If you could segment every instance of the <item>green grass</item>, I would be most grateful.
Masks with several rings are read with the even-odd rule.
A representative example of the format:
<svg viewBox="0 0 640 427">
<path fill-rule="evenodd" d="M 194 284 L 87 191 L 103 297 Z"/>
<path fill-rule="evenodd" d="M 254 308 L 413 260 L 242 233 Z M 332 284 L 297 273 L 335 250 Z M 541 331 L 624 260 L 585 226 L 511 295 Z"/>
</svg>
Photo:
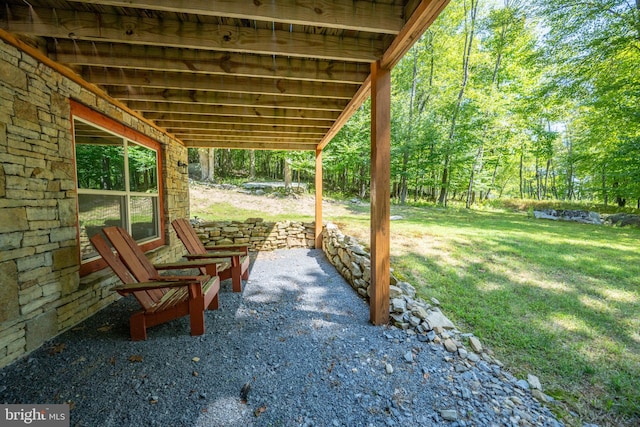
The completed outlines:
<svg viewBox="0 0 640 427">
<path fill-rule="evenodd" d="M 580 420 L 594 422 L 603 426 L 636 425 L 640 422 L 640 230 L 531 219 L 523 212 L 514 212 L 426 207 L 402 207 L 393 205 L 391 214 L 404 216 L 402 220 L 391 222 L 391 262 L 396 275 L 412 283 L 423 298 L 436 297 L 442 304 L 443 310 L 463 332 L 472 332 L 484 342 L 514 375 L 524 379 L 531 372 L 540 378 L 545 392 L 560 401 L 551 408 L 569 425 L 581 425 Z M 325 219 L 339 224 L 345 234 L 353 235 L 366 244 L 369 233 L 368 205 L 349 207 L 351 214 Z M 253 215 L 271 219 L 297 219 L 292 213 L 279 218 L 252 211 L 239 211 L 219 203 L 216 207 L 218 218 L 243 220 Z"/>
<path fill-rule="evenodd" d="M 395 213 L 403 215 L 405 220 L 392 223 L 392 267 L 416 286 L 423 297 L 436 297 L 442 302 L 444 310 L 460 328 L 473 332 L 482 339 L 517 377 L 525 377 L 528 372 L 540 377 L 546 392 L 566 403 L 568 409 L 593 422 L 611 425 L 636 425 L 640 417 L 640 230 L 528 219 L 526 214 L 394 207 Z"/>
<path fill-rule="evenodd" d="M 191 217 L 197 217 L 206 221 L 226 220 L 235 221 L 243 221 L 249 218 L 254 218 L 259 217 L 266 221 L 283 221 L 287 220 L 294 221 L 313 221 L 313 217 L 306 215 L 302 215 L 295 212 L 276 214 L 269 214 L 258 210 L 242 209 L 225 202 L 217 202 L 206 208 L 191 212 Z"/>
</svg>

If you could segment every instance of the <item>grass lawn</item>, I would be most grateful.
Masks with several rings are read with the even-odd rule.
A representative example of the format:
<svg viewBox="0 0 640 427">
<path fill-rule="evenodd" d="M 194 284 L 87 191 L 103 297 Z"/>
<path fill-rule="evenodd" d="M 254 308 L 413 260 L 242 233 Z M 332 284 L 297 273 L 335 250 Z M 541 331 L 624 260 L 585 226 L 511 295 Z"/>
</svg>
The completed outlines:
<svg viewBox="0 0 640 427">
<path fill-rule="evenodd" d="M 392 223 L 392 265 L 397 273 L 415 285 L 423 297 L 436 297 L 442 302 L 444 312 L 462 329 L 472 331 L 485 342 L 516 376 L 525 378 L 528 372 L 540 377 L 546 393 L 568 404 L 566 408 L 603 425 L 623 425 L 625 417 L 631 426 L 640 421 L 640 230 L 529 219 L 523 214 L 457 210 L 395 208 L 395 212 L 404 216 L 404 220 Z M 558 408 L 562 417 L 568 416 L 562 408 Z"/>
<path fill-rule="evenodd" d="M 553 408 L 570 425 L 579 425 L 578 418 L 605 426 L 636 425 L 640 424 L 640 230 L 530 219 L 524 213 L 392 206 L 392 215 L 401 215 L 403 219 L 391 222 L 392 266 L 397 276 L 413 284 L 424 299 L 435 297 L 441 302 L 443 310 L 463 332 L 473 332 L 514 375 L 524 379 L 529 372 L 540 377 L 545 392 L 563 403 Z M 343 231 L 367 244 L 369 232 L 368 205 L 348 207 L 349 213 L 324 219 L 338 223 Z M 258 215 L 268 220 L 282 218 L 254 212 L 231 209 L 236 220 Z M 226 207 L 218 219 L 229 219 L 230 208 Z M 297 214 L 285 219 L 313 220 Z"/>
</svg>

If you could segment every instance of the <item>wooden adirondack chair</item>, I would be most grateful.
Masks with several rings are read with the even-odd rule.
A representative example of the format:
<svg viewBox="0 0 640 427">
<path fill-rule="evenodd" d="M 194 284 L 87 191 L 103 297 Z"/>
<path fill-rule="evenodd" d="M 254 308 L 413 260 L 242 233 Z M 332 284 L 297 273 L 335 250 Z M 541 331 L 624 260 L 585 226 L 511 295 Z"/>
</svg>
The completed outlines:
<svg viewBox="0 0 640 427">
<path fill-rule="evenodd" d="M 172 225 L 177 235 L 184 245 L 188 253 L 184 258 L 191 259 L 204 259 L 220 257 L 230 257 L 231 263 L 231 267 L 219 269 L 219 276 L 221 280 L 232 278 L 232 288 L 234 292 L 241 292 L 242 288 L 242 279 L 248 280 L 249 272 L 250 259 L 248 255 L 248 246 L 240 244 L 217 246 L 209 246 L 205 247 L 195 231 L 187 219 L 182 218 L 172 221 Z"/>
<path fill-rule="evenodd" d="M 98 252 L 124 284 L 112 288 L 123 296 L 133 294 L 143 309 L 130 317 L 130 332 L 132 340 L 146 340 L 148 328 L 189 314 L 191 335 L 201 335 L 205 332 L 204 309 L 217 309 L 220 280 L 216 273 L 216 259 L 208 260 L 204 263 L 199 261 L 153 265 L 147 258 L 134 240 L 125 230 L 118 227 L 109 227 L 102 230 L 112 243 L 118 254 L 114 254 L 104 238 L 99 234 L 94 235 L 90 240 Z M 172 269 L 199 268 L 204 265 L 208 274 L 200 276 L 160 276 L 157 269 Z"/>
</svg>

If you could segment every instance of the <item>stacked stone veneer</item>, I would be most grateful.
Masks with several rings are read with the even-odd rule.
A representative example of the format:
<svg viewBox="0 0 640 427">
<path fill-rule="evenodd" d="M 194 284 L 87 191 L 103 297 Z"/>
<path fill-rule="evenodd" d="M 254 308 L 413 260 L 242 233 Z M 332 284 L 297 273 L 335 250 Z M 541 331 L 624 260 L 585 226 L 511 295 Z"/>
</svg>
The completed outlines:
<svg viewBox="0 0 640 427">
<path fill-rule="evenodd" d="M 247 244 L 252 251 L 298 248 L 315 248 L 314 231 L 314 222 L 304 222 L 290 221 L 272 222 L 264 221 L 260 218 L 250 218 L 244 221 L 223 221 L 205 222 L 196 220 L 192 222 L 200 239 L 205 245 Z"/>
<path fill-rule="evenodd" d="M 109 289 L 115 281 L 113 274 L 106 270 L 80 278 L 74 150 L 72 135 L 70 98 L 105 115 L 160 142 L 162 146 L 164 208 L 166 225 L 173 219 L 188 216 L 188 183 L 186 174 L 180 174 L 175 165 L 187 157 L 186 149 L 170 137 L 23 52 L 0 39 L 0 367 L 41 346 L 44 342 L 76 324 L 115 300 L 118 295 Z M 182 253 L 182 247 L 168 225 L 167 230 L 169 245 L 154 252 L 151 257 L 159 261 L 177 259 Z"/>
</svg>

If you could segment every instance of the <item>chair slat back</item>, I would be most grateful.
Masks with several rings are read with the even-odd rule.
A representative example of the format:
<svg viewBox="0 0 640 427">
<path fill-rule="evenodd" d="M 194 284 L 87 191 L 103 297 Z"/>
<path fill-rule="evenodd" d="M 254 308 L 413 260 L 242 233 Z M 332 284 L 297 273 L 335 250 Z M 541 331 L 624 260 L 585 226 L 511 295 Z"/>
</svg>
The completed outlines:
<svg viewBox="0 0 640 427">
<path fill-rule="evenodd" d="M 206 254 L 207 250 L 197 235 L 190 223 L 186 218 L 179 218 L 172 221 L 172 225 L 176 233 L 190 255 L 195 255 Z M 205 267 L 200 267 L 200 271 L 204 274 L 207 274 Z"/>
<path fill-rule="evenodd" d="M 110 247 L 101 234 L 95 234 L 90 240 L 93 245 L 104 260 L 123 283 L 126 284 L 136 283 L 135 279 L 121 259 L 113 253 Z M 162 290 L 154 290 L 150 291 L 137 291 L 132 293 L 144 309 L 147 309 L 155 305 L 160 299 L 164 293 Z"/>
<path fill-rule="evenodd" d="M 116 226 L 103 228 L 104 233 L 118 253 L 121 259 L 136 279 L 140 282 L 152 281 L 160 279 L 157 271 L 153 266 L 144 253 L 126 230 Z"/>
<path fill-rule="evenodd" d="M 192 255 L 204 254 L 208 253 L 201 241 L 198 237 L 197 234 L 187 219 L 183 218 L 172 220 L 172 225 L 179 238 L 183 243 L 188 253 Z"/>
</svg>

